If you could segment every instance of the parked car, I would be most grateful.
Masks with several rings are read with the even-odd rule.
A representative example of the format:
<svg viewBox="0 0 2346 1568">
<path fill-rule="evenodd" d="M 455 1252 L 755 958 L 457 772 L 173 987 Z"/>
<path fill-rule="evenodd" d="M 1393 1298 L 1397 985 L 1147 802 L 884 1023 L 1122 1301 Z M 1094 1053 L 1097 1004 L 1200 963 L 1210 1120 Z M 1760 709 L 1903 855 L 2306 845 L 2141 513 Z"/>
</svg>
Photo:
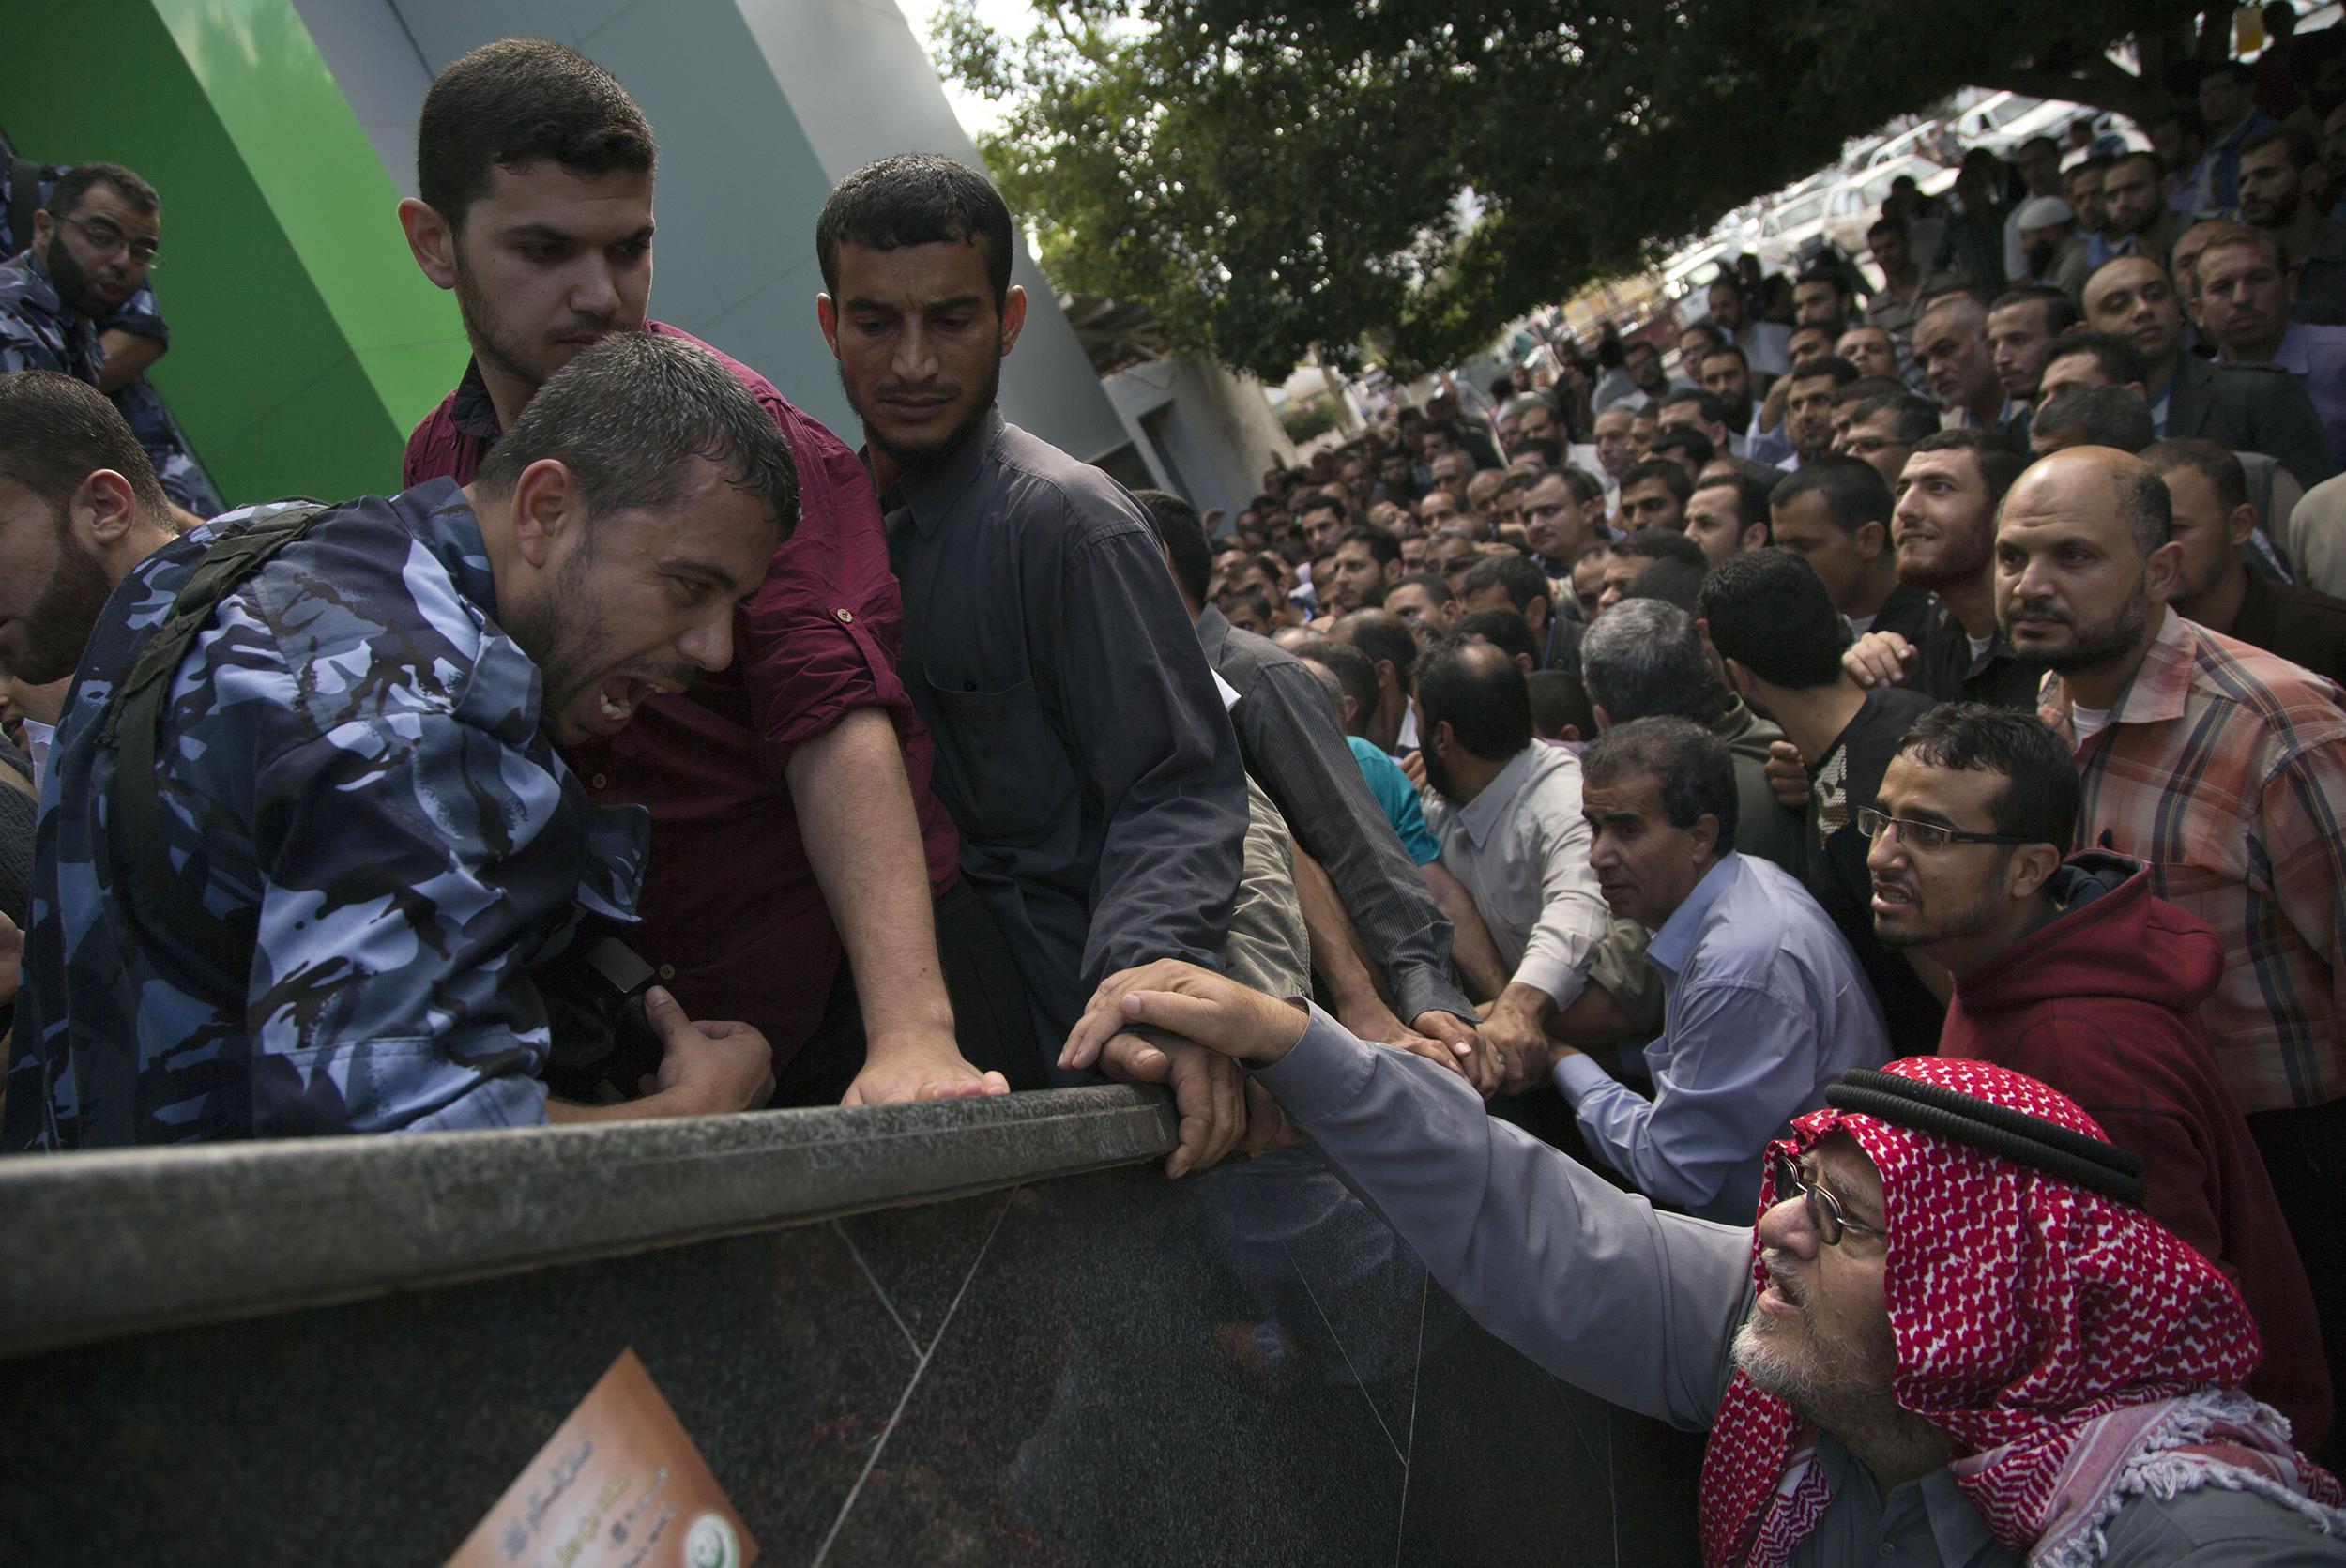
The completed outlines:
<svg viewBox="0 0 2346 1568">
<path fill-rule="evenodd" d="M 1925 195 L 1935 195 L 1953 185 L 1957 173 L 1918 156 L 1910 156 L 1889 164 L 1876 167 L 1830 192 L 1822 225 L 1822 236 L 1845 254 L 1857 255 L 1866 251 L 1865 236 L 1897 179 L 1912 176 Z"/>
</svg>

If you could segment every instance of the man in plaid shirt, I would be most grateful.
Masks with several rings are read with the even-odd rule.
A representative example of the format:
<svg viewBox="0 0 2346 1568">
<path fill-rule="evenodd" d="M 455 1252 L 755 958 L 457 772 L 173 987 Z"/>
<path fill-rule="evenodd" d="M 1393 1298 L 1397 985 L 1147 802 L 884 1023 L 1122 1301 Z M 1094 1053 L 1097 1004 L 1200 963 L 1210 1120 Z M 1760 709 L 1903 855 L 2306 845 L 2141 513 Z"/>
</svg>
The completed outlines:
<svg viewBox="0 0 2346 1568">
<path fill-rule="evenodd" d="M 2200 1012 L 2228 1083 L 2255 1133 L 2314 1287 L 2335 1367 L 2346 1364 L 2346 1230 L 2336 1220 L 2346 1209 L 2346 961 L 2341 900 L 2346 898 L 2346 711 L 2336 685 L 2294 664 L 2185 619 L 2166 607 L 2179 567 L 2169 499 L 2149 465 L 2114 449 L 2079 447 L 2039 461 L 2012 486 L 1999 519 L 1994 560 L 1998 617 L 2017 654 L 2049 664 L 2039 712 L 2074 749 L 2083 787 L 2077 846 L 2110 848 L 2147 862 L 2156 893 L 2213 925 L 2224 944 L 2224 978 Z"/>
</svg>

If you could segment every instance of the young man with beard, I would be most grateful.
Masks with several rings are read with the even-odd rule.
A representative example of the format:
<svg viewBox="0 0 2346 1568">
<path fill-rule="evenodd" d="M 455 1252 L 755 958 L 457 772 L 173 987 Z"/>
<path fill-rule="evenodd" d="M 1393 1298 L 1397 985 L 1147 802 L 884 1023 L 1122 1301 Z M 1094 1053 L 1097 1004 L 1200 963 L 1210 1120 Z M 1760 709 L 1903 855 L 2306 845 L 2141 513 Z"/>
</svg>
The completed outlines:
<svg viewBox="0 0 2346 1568">
<path fill-rule="evenodd" d="M 1841 1081 L 1768 1152 L 1755 1225 L 1713 1225 L 1662 1212 L 1485 1112 L 1483 1102 L 1440 1068 L 1354 1040 L 1323 1014 L 1171 963 L 1116 979 L 1075 1044 L 1144 1020 L 1231 1054 L 1474 1319 L 1551 1374 L 1606 1400 L 1709 1436 L 1697 1506 L 1705 1564 L 1755 1568 L 1890 1561 L 1941 1568 L 2096 1561 L 2116 1568 L 2187 1563 L 2262 1568 L 2336 1561 L 2346 1492 L 2283 1436 L 2278 1416 L 2239 1391 L 2262 1355 L 2254 1318 L 2217 1268 L 2143 1212 L 2131 1161 L 2075 1103 L 2034 1080 L 1986 1062 L 1912 1058 Z"/>
<path fill-rule="evenodd" d="M 140 375 L 108 374 L 108 339 L 128 351 L 131 343 L 100 323 L 114 324 L 142 293 L 156 260 L 160 236 L 160 199 L 151 186 L 133 172 L 113 163 L 86 162 L 60 175 L 33 220 L 25 251 L 0 269 L 0 372 L 44 370 L 73 375 L 108 393 L 138 436 L 184 527 L 219 509 L 211 485 L 186 448 L 155 389 Z M 137 319 L 141 333 L 162 334 L 160 319 L 150 315 Z"/>
<path fill-rule="evenodd" d="M 2346 1195 L 2346 935 L 2338 912 L 2346 864 L 2346 717 L 2337 687 L 2284 661 L 2187 621 L 2171 610 L 2181 550 L 2171 539 L 2171 503 L 2155 470 L 2136 457 L 2082 447 L 2040 459 L 2013 485 L 1999 518 L 1996 551 L 1997 615 L 2017 652 L 2051 665 L 2039 712 L 2078 758 L 2083 797 L 2076 843 L 2144 861 L 2156 892 L 2213 926 L 2222 945 L 2222 981 L 2200 1011 L 2229 1088 L 2249 1119 L 2327 1322 L 2346 1321 L 2346 1233 L 2336 1223 Z"/>
<path fill-rule="evenodd" d="M 654 815 L 642 923 L 630 937 L 690 1007 L 754 1020 L 773 1042 L 783 1104 L 872 1103 L 1003 1090 L 1005 1073 L 1028 1087 L 1043 1082 L 1045 1045 L 1017 1028 L 1019 985 L 976 892 L 956 879 L 954 829 L 931 789 L 932 748 L 895 669 L 903 617 L 873 494 L 851 451 L 749 368 L 719 356 L 784 432 L 800 478 L 800 518 L 745 612 L 738 661 L 685 696 L 615 690 L 614 710 L 641 716 L 623 735 L 580 754 L 580 771 L 599 804 L 646 803 Z M 545 40 L 505 39 L 448 66 L 426 95 L 418 131 L 418 196 L 400 203 L 399 218 L 419 268 L 457 297 L 474 356 L 457 388 L 410 435 L 404 480 L 470 480 L 544 381 L 592 342 L 628 331 L 696 341 L 648 317 L 655 154 L 651 129 L 619 84 L 582 55 Z"/>
<path fill-rule="evenodd" d="M 2297 125 L 2281 125 L 2249 137 L 2243 145 L 2239 167 L 2239 220 L 2273 236 L 2290 268 L 2295 301 L 2308 304 L 2346 305 L 2346 224 L 2328 213 L 2316 197 L 2321 173 L 2321 143 L 2311 130 Z"/>
<path fill-rule="evenodd" d="M 322 509 L 264 556 L 250 551 L 308 509 L 278 506 L 218 519 L 139 561 L 98 616 L 53 750 L 0 1144 L 21 1151 L 357 1132 L 445 1131 L 751 1108 L 771 1092 L 771 1047 L 747 1024 L 692 1025 L 670 993 L 652 988 L 645 1011 L 664 1047 L 658 1094 L 594 1108 L 551 1102 L 540 1075 L 561 1041 L 534 969 L 585 942 L 589 918 L 631 919 L 645 850 L 641 812 L 595 808 L 556 750 L 626 723 L 614 693 L 678 688 L 730 662 L 734 617 L 797 512 L 792 456 L 762 407 L 699 348 L 630 332 L 579 356 L 546 386 L 468 489 L 445 480 Z M 47 593 L 73 598 L 71 560 L 137 510 L 151 531 L 161 499 L 147 472 L 63 467 L 31 387 L 10 399 L 5 466 L 51 519 L 18 512 L 10 535 L 51 527 Z M 203 594 L 242 554 L 247 571 Z"/>
<path fill-rule="evenodd" d="M 1940 431 L 1920 442 L 1899 476 L 1892 522 L 1901 583 L 1933 595 L 1933 607 L 1915 640 L 1886 632 L 1861 636 L 1843 655 L 1843 665 L 1861 687 L 1903 683 L 1944 701 L 1961 699 L 2034 712 L 2044 672 L 2043 663 L 2016 657 L 1996 622 L 1992 554 L 1996 510 L 2027 462 L 2015 449 L 1985 432 Z"/>
<path fill-rule="evenodd" d="M 1027 298 L 1010 281 L 1015 239 L 1007 207 L 984 176 L 942 156 L 907 154 L 866 165 L 835 187 L 817 220 L 818 323 L 863 430 L 866 461 L 887 510 L 889 549 L 906 603 L 906 682 L 937 745 L 937 787 L 962 832 L 964 874 L 977 885 L 1012 948 L 1037 1042 L 1060 1041 L 1101 978 L 1132 963 L 1170 956 L 1217 966 L 1236 899 L 1248 806 L 1240 750 L 1212 673 L 1168 575 L 1147 514 L 1114 480 L 1006 421 L 996 403 L 1002 359 L 1016 346 Z M 1120 1073 L 1171 1076 L 1202 1106 L 1236 1112 L 1235 1084 L 1192 1047 L 1127 1040 Z M 1174 1157 L 1178 1168 L 1210 1163 L 1236 1138 L 1233 1127 Z"/>
<path fill-rule="evenodd" d="M 2256 527 L 2255 509 L 2247 501 L 2245 477 L 2237 456 L 2209 442 L 2193 440 L 2157 443 L 2141 453 L 2168 487 L 2173 519 L 2173 537 L 2181 551 L 2171 603 L 2175 612 L 2197 624 L 2261 648 L 2346 688 L 2346 602 L 2293 584 L 2276 582 L 2249 570 L 2245 549 Z"/>
<path fill-rule="evenodd" d="M 1825 456 L 1778 483 L 1770 497 L 1773 542 L 1805 560 L 1822 580 L 1855 637 L 1877 630 L 1896 632 L 1910 642 L 1917 640 L 1931 606 L 1927 593 L 1902 583 L 1889 528 L 1896 500 L 1872 465 L 1854 458 Z"/>
<path fill-rule="evenodd" d="M 2209 236 L 2197 263 L 2197 297 L 2201 326 L 2226 365 L 2266 365 L 2289 372 L 2306 391 L 2323 423 L 2334 456 L 2346 450 L 2346 327 L 2295 320 L 2292 308 L 2298 296 L 2275 237 L 2267 232 L 2225 224 Z"/>
<path fill-rule="evenodd" d="M 2243 1117 L 2225 1088 L 2195 1012 L 2217 982 L 2218 945 L 2207 926 L 2155 895 L 2140 863 L 2099 850 L 2068 857 L 2079 806 L 2079 775 L 2064 745 L 2033 714 L 1953 703 L 1928 710 L 1898 738 L 1871 808 L 1860 816 L 1873 929 L 1887 947 L 1920 953 L 1953 975 L 1953 994 L 1938 1055 L 1988 1061 L 2035 1077 L 2075 1100 L 2143 1163 L 2146 1212 L 2220 1267 L 2240 1289 L 2262 1331 L 2267 1356 L 2246 1387 L 2290 1416 L 2295 1439 L 2320 1453 L 2332 1420 L 2331 1378 L 2303 1269 Z"/>
</svg>

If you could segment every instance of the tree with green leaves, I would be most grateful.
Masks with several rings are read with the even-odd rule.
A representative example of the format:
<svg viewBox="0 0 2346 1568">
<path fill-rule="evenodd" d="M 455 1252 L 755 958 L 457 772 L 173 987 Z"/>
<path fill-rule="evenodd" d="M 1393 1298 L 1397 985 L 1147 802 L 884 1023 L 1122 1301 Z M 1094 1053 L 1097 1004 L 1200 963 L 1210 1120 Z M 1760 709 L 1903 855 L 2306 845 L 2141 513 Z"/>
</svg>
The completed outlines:
<svg viewBox="0 0 2346 1568">
<path fill-rule="evenodd" d="M 2071 0 L 2008 10 L 1966 0 L 1036 0 L 1037 25 L 1027 38 L 1004 38 L 979 20 L 971 0 L 950 0 L 934 35 L 945 70 L 1008 115 L 981 149 L 1013 211 L 1039 235 L 1043 266 L 1059 288 L 1149 305 L 1174 343 L 1276 382 L 1309 353 L 1349 369 L 1370 341 L 1402 372 L 1454 361 L 1485 346 L 1506 323 L 1592 281 L 1635 270 L 1728 210 L 1831 162 L 1846 140 L 1976 84 L 2149 116 L 2166 100 L 2160 75 L 2175 58 L 2222 53 L 2230 8 L 2206 17 L 2174 0 Z M 2140 73 L 2108 57 L 2130 40 Z"/>
</svg>

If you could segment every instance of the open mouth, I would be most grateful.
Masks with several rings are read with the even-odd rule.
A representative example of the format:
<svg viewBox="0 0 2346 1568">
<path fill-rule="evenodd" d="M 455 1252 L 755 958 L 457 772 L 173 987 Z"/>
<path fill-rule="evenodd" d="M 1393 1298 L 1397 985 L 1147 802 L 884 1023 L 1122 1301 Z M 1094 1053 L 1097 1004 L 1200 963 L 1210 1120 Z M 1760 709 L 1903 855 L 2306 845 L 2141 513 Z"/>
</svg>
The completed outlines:
<svg viewBox="0 0 2346 1568">
<path fill-rule="evenodd" d="M 1871 885 L 1871 907 L 1875 914 L 1892 913 L 1912 906 L 1914 900 L 1912 890 L 1901 884 L 1876 880 Z"/>
<path fill-rule="evenodd" d="M 607 732 L 615 731 L 629 723 L 639 707 L 652 697 L 678 693 L 683 688 L 667 683 L 616 674 L 604 677 L 596 689 L 597 713 Z"/>
</svg>

